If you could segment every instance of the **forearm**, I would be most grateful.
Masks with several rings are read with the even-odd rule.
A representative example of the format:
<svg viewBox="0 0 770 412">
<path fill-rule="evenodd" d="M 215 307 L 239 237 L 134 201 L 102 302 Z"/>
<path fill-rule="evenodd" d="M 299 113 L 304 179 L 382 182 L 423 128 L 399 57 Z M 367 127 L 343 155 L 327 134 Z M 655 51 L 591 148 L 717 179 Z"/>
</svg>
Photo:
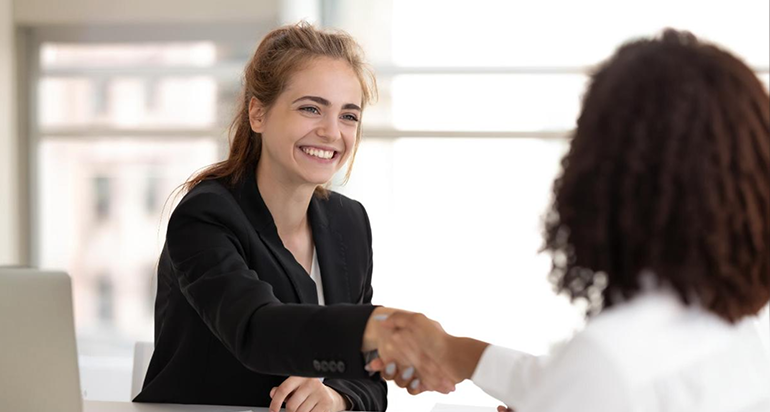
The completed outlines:
<svg viewBox="0 0 770 412">
<path fill-rule="evenodd" d="M 471 378 L 475 370 L 484 351 L 489 345 L 488 343 L 470 338 L 458 337 L 447 335 L 447 352 L 445 353 L 441 362 L 449 366 L 452 372 L 460 381 Z"/>
</svg>

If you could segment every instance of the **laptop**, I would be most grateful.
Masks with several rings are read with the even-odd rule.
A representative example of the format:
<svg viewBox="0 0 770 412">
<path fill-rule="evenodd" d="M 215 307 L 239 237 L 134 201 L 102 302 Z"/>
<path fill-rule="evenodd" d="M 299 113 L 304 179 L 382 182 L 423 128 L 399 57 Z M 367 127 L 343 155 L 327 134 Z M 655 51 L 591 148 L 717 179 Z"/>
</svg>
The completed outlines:
<svg viewBox="0 0 770 412">
<path fill-rule="evenodd" d="M 82 407 L 74 326 L 71 285 L 69 276 L 63 272 L 0 267 L 0 411 L 17 412 L 82 412 Z"/>
</svg>

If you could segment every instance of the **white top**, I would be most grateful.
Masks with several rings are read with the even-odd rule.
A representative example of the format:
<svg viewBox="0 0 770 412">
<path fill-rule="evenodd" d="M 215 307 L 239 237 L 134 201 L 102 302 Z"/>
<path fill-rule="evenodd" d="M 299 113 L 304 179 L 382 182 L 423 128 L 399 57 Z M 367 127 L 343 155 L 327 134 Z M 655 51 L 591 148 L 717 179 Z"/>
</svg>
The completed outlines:
<svg viewBox="0 0 770 412">
<path fill-rule="evenodd" d="M 608 309 L 589 321 L 585 329 L 549 357 L 538 357 L 514 350 L 491 345 L 484 351 L 472 378 L 476 385 L 518 412 L 620 412 L 770 412 L 770 356 L 762 343 L 752 319 L 745 319 L 734 326 L 701 308 L 684 306 L 671 292 L 655 291 L 643 294 L 630 301 Z"/>
<path fill-rule="evenodd" d="M 312 265 L 310 275 L 311 279 L 315 282 L 317 291 L 318 301 L 318 305 L 325 305 L 325 301 L 323 289 L 323 286 L 320 269 L 318 262 L 316 253 L 316 249 L 314 248 Z"/>
<path fill-rule="evenodd" d="M 317 293 L 318 299 L 318 304 L 324 307 L 325 303 L 322 280 L 315 247 L 314 249 L 310 275 L 311 279 L 315 282 L 316 286 Z M 323 382 L 325 378 L 318 378 Z"/>
</svg>

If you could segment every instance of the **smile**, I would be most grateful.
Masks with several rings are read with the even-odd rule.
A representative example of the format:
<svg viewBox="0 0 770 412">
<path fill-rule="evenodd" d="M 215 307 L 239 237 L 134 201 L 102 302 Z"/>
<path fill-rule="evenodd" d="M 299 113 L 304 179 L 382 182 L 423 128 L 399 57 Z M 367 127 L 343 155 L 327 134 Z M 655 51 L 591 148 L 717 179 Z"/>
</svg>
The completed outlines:
<svg viewBox="0 0 770 412">
<path fill-rule="evenodd" d="M 338 152 L 331 150 L 327 150 L 311 147 L 304 146 L 300 148 L 305 154 L 321 159 L 329 160 L 335 157 Z"/>
</svg>

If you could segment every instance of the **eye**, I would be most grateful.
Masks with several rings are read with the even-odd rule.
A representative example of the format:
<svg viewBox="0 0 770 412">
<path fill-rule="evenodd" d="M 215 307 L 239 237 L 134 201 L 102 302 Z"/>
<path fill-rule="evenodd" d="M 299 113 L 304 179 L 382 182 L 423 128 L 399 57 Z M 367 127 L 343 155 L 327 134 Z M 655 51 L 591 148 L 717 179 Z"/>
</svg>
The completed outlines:
<svg viewBox="0 0 770 412">
<path fill-rule="evenodd" d="M 341 117 L 345 120 L 354 122 L 358 122 L 358 118 L 356 115 L 352 114 L 345 114 Z"/>
<path fill-rule="evenodd" d="M 314 114 L 320 114 L 320 110 L 316 107 L 312 106 L 303 106 L 305 107 L 300 107 L 299 110 L 302 111 Z"/>
</svg>

